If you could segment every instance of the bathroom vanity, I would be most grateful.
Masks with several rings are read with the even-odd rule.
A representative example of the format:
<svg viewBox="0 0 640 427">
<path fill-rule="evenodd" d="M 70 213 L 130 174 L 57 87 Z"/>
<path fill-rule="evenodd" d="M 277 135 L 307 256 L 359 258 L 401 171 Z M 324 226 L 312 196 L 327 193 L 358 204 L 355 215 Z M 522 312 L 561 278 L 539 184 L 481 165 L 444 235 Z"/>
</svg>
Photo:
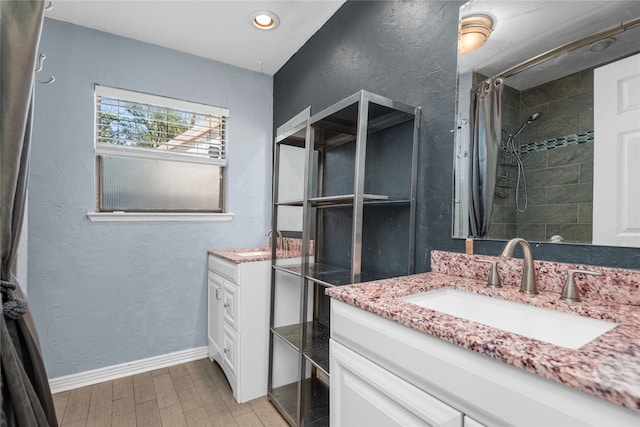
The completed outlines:
<svg viewBox="0 0 640 427">
<path fill-rule="evenodd" d="M 237 402 L 242 403 L 267 394 L 269 309 L 270 293 L 270 274 L 272 253 L 270 248 L 249 248 L 236 250 L 211 250 L 208 255 L 208 352 L 210 360 L 215 361 L 219 364 L 226 376 Z M 278 260 L 282 259 L 293 263 L 300 254 L 300 248 L 293 238 L 289 246 L 291 250 L 278 250 L 276 256 Z M 296 296 L 290 297 L 285 295 L 281 298 L 297 298 Z"/>
<path fill-rule="evenodd" d="M 639 271 L 535 261 L 540 294 L 533 296 L 521 294 L 519 288 L 522 260 L 500 258 L 498 265 L 504 287 L 496 290 L 486 287 L 488 266 L 479 260 L 498 258 L 433 251 L 432 256 L 432 272 L 326 290 L 332 298 L 331 368 L 332 372 L 331 407 L 331 424 L 403 425 L 425 423 L 439 425 L 640 425 L 640 318 Z M 448 288 L 498 299 L 518 302 L 545 309 L 615 323 L 615 327 L 578 348 L 567 348 L 416 305 L 402 297 L 441 289 Z M 567 269 L 576 267 L 601 271 L 603 277 L 580 276 L 578 280 L 583 302 L 570 304 L 559 300 Z"/>
</svg>

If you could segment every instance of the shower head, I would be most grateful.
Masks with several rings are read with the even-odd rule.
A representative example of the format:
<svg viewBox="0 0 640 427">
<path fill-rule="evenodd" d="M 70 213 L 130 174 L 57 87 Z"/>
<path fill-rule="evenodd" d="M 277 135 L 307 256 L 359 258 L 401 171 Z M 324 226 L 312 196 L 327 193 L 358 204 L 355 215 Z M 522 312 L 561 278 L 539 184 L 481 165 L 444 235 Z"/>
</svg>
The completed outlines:
<svg viewBox="0 0 640 427">
<path fill-rule="evenodd" d="M 513 138 L 514 138 L 519 135 L 526 126 L 528 124 L 540 118 L 541 114 L 541 112 L 536 112 L 527 118 L 527 119 L 521 126 L 513 136 Z"/>
</svg>

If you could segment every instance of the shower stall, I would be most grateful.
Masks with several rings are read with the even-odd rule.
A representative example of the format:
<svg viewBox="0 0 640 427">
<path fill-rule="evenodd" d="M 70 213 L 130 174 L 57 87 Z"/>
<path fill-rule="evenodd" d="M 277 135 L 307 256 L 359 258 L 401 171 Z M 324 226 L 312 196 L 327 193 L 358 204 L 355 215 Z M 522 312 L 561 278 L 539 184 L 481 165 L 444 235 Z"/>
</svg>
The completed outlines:
<svg viewBox="0 0 640 427">
<path fill-rule="evenodd" d="M 488 238 L 507 239 L 516 236 L 535 241 L 568 241 L 590 243 L 592 238 L 593 118 L 592 84 L 593 70 L 588 69 L 543 85 L 520 91 L 508 87 L 508 79 L 502 94 L 502 137 L 499 152 L 495 194 Z"/>
</svg>

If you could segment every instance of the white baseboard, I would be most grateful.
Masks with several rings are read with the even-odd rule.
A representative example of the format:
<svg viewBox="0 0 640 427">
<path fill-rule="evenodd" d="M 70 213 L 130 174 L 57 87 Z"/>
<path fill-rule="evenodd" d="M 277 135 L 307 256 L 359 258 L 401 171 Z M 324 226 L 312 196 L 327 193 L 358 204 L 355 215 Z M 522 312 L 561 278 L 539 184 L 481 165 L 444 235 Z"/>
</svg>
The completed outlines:
<svg viewBox="0 0 640 427">
<path fill-rule="evenodd" d="M 59 377 L 49 379 L 49 383 L 52 393 L 56 393 L 86 386 L 167 367 L 207 357 L 208 353 L 208 348 L 204 346 L 153 357 L 111 366 Z"/>
</svg>

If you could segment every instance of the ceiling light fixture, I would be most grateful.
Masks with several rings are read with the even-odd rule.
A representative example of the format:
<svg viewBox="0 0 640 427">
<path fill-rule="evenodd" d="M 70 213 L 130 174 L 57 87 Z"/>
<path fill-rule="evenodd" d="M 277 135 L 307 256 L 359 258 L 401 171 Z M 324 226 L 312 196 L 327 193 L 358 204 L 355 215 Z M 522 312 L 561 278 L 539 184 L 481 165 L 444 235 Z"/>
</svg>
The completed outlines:
<svg viewBox="0 0 640 427">
<path fill-rule="evenodd" d="M 249 16 L 250 22 L 257 28 L 261 30 L 274 30 L 279 26 L 280 22 L 279 18 L 274 12 L 263 10 L 252 12 Z"/>
<path fill-rule="evenodd" d="M 589 50 L 593 52 L 600 52 L 605 50 L 610 47 L 610 46 L 616 42 L 616 38 L 612 37 L 608 37 L 598 41 L 590 45 Z"/>
<path fill-rule="evenodd" d="M 484 44 L 492 31 L 493 30 L 494 22 L 492 18 L 486 15 L 477 15 L 468 17 L 462 19 L 460 24 L 459 39 L 459 51 L 462 55 L 468 53 L 478 48 Z"/>
</svg>

